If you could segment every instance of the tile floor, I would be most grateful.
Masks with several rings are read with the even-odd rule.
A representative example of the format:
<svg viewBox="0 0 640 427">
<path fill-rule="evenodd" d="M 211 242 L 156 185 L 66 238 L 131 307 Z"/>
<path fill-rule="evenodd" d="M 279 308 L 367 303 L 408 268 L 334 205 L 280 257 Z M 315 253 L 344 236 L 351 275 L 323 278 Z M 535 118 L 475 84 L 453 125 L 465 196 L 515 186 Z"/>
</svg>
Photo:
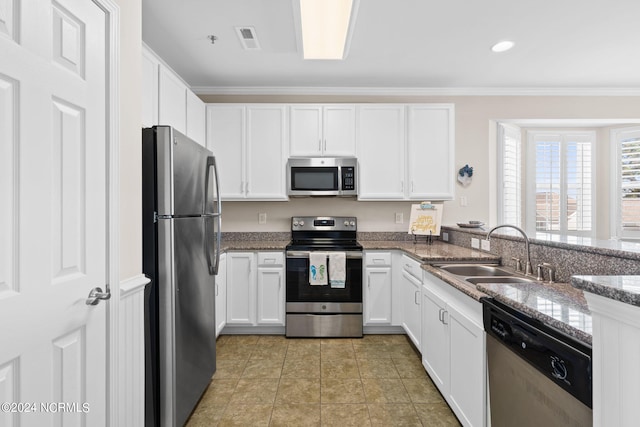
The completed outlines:
<svg viewBox="0 0 640 427">
<path fill-rule="evenodd" d="M 460 425 L 421 365 L 419 355 L 404 335 L 367 335 L 361 339 L 288 339 L 283 336 L 222 335 L 217 342 L 217 371 L 196 409 L 187 423 L 187 427 L 206 426 L 424 426 L 456 426 Z"/>
</svg>

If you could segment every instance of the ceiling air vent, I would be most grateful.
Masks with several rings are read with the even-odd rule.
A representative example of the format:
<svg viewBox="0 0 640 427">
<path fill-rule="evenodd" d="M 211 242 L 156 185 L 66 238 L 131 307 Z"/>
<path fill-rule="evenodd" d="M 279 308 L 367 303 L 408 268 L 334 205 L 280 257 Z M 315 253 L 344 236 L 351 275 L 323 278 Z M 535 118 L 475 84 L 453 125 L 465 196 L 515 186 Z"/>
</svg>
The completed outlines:
<svg viewBox="0 0 640 427">
<path fill-rule="evenodd" d="M 242 45 L 245 50 L 260 50 L 260 45 L 258 41 L 255 29 L 252 27 L 235 27 L 237 33 L 240 41 Z"/>
</svg>

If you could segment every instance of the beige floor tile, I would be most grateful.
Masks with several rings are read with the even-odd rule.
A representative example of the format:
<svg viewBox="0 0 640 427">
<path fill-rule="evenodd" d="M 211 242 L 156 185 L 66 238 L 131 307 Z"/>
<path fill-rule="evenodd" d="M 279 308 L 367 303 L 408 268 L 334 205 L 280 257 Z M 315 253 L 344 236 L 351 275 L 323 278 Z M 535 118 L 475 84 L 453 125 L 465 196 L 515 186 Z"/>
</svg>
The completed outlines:
<svg viewBox="0 0 640 427">
<path fill-rule="evenodd" d="M 321 407 L 321 418 L 322 426 L 335 426 L 339 427 L 350 426 L 371 426 L 368 408 L 365 404 L 323 404 Z"/>
<path fill-rule="evenodd" d="M 213 378 L 201 399 L 201 405 L 206 403 L 207 405 L 218 404 L 226 404 L 229 402 L 238 382 L 238 379 L 217 379 Z"/>
<path fill-rule="evenodd" d="M 355 359 L 355 355 L 354 351 L 353 346 L 339 345 L 340 346 L 332 345 L 330 346 L 324 345 L 321 348 L 321 359 L 324 360 L 347 359 Z"/>
<path fill-rule="evenodd" d="M 401 379 L 387 379 L 369 378 L 367 379 L 362 379 L 363 388 L 364 390 L 367 403 L 411 403 L 411 400 Z"/>
<path fill-rule="evenodd" d="M 272 345 L 276 344 L 283 345 L 288 345 L 288 343 L 287 338 L 283 335 L 260 335 L 258 338 L 257 344 L 262 345 L 267 344 Z"/>
<path fill-rule="evenodd" d="M 330 359 L 324 360 L 321 361 L 321 378 L 351 378 L 360 379 L 360 374 L 358 369 L 358 365 L 355 359 Z"/>
<path fill-rule="evenodd" d="M 216 371 L 213 378 L 216 379 L 240 378 L 244 370 L 247 360 L 221 359 L 217 359 L 216 362 Z"/>
<path fill-rule="evenodd" d="M 319 340 L 311 340 L 294 339 L 289 341 L 288 342 L 286 357 L 296 357 L 300 358 L 315 357 L 320 358 L 320 348 L 321 348 Z"/>
<path fill-rule="evenodd" d="M 241 378 L 238 382 L 234 391 L 231 396 L 230 403 L 235 404 L 273 404 L 275 399 L 279 381 L 278 379 L 247 379 Z"/>
<path fill-rule="evenodd" d="M 323 378 L 321 381 L 321 404 L 338 403 L 365 403 L 366 401 L 362 384 L 361 379 L 345 379 Z"/>
<path fill-rule="evenodd" d="M 279 360 L 283 361 L 285 357 L 287 350 L 287 343 L 280 343 L 278 344 L 257 344 L 255 350 L 251 353 L 250 359 L 266 359 Z"/>
<path fill-rule="evenodd" d="M 438 403 L 443 402 L 443 398 L 439 392 L 429 379 L 401 379 L 413 403 Z"/>
<path fill-rule="evenodd" d="M 391 357 L 421 358 L 421 354 L 409 343 L 399 343 L 395 344 L 387 344 Z"/>
<path fill-rule="evenodd" d="M 321 424 L 321 413 L 319 404 L 276 404 L 273 408 L 271 419 L 270 427 L 319 427 Z"/>
<path fill-rule="evenodd" d="M 217 425 L 222 418 L 224 412 L 227 406 L 226 404 L 216 404 L 208 405 L 200 404 L 188 420 L 185 427 L 212 427 Z"/>
<path fill-rule="evenodd" d="M 358 359 L 358 366 L 361 378 L 400 378 L 397 370 L 392 360 L 390 359 Z"/>
<path fill-rule="evenodd" d="M 230 344 L 228 343 L 216 348 L 216 356 L 217 360 L 248 360 L 256 348 L 256 344 Z"/>
<path fill-rule="evenodd" d="M 443 402 L 438 403 L 428 404 L 414 404 L 417 413 L 423 425 L 437 427 L 453 427 L 461 425 L 447 404 Z"/>
<path fill-rule="evenodd" d="M 283 361 L 278 359 L 252 359 L 247 361 L 243 372 L 241 376 L 243 378 L 272 378 L 276 379 L 280 378 L 282 373 Z"/>
<path fill-rule="evenodd" d="M 225 344 L 238 345 L 251 344 L 249 345 L 257 344 L 257 343 L 261 335 L 228 335 L 226 340 Z"/>
<path fill-rule="evenodd" d="M 356 358 L 361 359 L 388 359 L 391 357 L 391 353 L 389 351 L 389 346 L 386 344 L 373 342 L 373 343 L 354 344 L 354 349 Z"/>
<path fill-rule="evenodd" d="M 320 378 L 320 358 L 319 354 L 315 357 L 297 357 L 295 356 L 291 357 L 287 356 L 285 359 L 282 374 L 282 378 Z"/>
<path fill-rule="evenodd" d="M 423 426 L 417 413 L 412 404 L 368 404 L 368 407 L 372 426 L 389 427 L 394 426 Z"/>
<path fill-rule="evenodd" d="M 227 407 L 223 415 L 218 424 L 219 427 L 230 427 L 232 426 L 243 427 L 252 426 L 250 427 L 268 426 L 269 424 L 273 407 L 271 404 L 258 404 L 254 405 L 246 404 L 230 404 Z"/>
<path fill-rule="evenodd" d="M 419 379 L 426 378 L 428 375 L 420 359 L 414 356 L 415 357 L 392 357 L 391 361 L 392 360 L 401 378 L 414 379 Z"/>
<path fill-rule="evenodd" d="M 313 404 L 320 404 L 320 390 L 321 384 L 320 379 L 296 378 L 282 378 L 279 383 L 275 404 L 315 403 Z"/>
</svg>

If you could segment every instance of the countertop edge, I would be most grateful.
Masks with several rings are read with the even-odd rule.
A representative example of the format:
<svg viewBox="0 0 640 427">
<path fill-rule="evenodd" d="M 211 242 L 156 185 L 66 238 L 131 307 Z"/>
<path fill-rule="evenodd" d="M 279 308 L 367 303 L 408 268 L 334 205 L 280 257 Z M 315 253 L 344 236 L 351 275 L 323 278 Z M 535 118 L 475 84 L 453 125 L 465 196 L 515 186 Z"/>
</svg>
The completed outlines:
<svg viewBox="0 0 640 427">
<path fill-rule="evenodd" d="M 608 281 L 624 278 L 626 276 L 572 276 L 571 281 L 571 285 L 575 288 L 616 301 L 627 304 L 640 307 L 640 293 L 628 291 L 614 286 L 610 283 L 605 283 Z M 640 284 L 640 277 L 638 281 Z"/>
</svg>

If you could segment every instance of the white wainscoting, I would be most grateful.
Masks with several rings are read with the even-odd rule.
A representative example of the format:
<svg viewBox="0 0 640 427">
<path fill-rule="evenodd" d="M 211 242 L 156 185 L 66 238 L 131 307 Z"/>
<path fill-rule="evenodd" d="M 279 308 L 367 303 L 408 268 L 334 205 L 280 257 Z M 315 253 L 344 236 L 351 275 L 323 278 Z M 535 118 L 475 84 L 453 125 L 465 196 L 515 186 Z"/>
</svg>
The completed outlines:
<svg viewBox="0 0 640 427">
<path fill-rule="evenodd" d="M 150 281 L 146 276 L 140 275 L 124 280 L 120 284 L 119 325 L 119 351 L 120 355 L 118 360 L 119 372 L 118 416 L 117 425 L 123 427 L 129 426 L 136 427 L 144 425 L 145 365 L 144 294 L 145 285 Z"/>
</svg>

